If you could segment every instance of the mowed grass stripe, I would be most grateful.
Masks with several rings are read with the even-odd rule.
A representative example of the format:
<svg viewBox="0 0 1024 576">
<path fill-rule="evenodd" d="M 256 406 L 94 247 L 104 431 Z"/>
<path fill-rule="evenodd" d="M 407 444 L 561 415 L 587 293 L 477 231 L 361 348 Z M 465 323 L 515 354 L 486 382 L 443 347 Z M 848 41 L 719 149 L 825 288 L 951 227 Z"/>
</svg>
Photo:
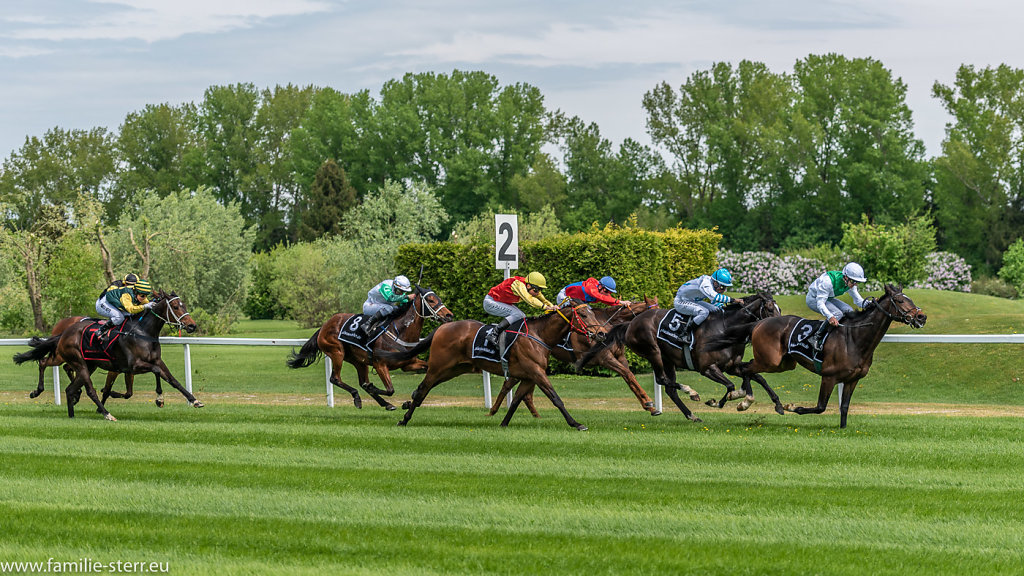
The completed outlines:
<svg viewBox="0 0 1024 576">
<path fill-rule="evenodd" d="M 17 407 L 2 407 L 0 498 L 5 536 L 0 553 L 29 558 L 60 556 L 72 558 L 137 551 L 146 558 L 169 551 L 186 572 L 252 573 L 252 557 L 266 558 L 258 572 L 303 572 L 313 566 L 348 573 L 536 573 L 539 569 L 561 573 L 697 572 L 704 573 L 897 573 L 913 568 L 938 573 L 1005 572 L 1020 564 L 1021 425 L 1013 419 L 882 416 L 864 422 L 863 430 L 834 431 L 834 416 L 754 418 L 723 411 L 715 423 L 695 424 L 665 416 L 638 424 L 625 413 L 581 412 L 595 427 L 583 435 L 570 430 L 554 415 L 537 422 L 527 418 L 505 431 L 473 409 L 438 408 L 437 423 L 398 429 L 393 414 L 291 407 L 234 406 L 205 412 L 127 406 L 132 420 L 113 424 L 81 417 L 72 422 L 48 412 L 24 416 Z"/>
</svg>

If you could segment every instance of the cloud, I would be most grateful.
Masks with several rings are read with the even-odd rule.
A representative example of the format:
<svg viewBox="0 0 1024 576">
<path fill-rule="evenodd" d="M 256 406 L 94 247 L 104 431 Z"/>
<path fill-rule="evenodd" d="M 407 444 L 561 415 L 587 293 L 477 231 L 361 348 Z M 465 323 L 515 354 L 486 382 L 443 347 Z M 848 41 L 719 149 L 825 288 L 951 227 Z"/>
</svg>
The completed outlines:
<svg viewBox="0 0 1024 576">
<path fill-rule="evenodd" d="M 301 16 L 332 10 L 331 4 L 319 0 L 91 0 L 86 8 L 53 11 L 51 3 L 45 16 L 38 15 L 35 4 L 20 7 L 24 12 L 9 13 L 4 19 L 5 36 L 16 40 L 61 42 L 76 40 L 142 41 L 148 43 L 175 39 L 190 34 L 212 34 L 253 27 L 273 18 Z"/>
</svg>

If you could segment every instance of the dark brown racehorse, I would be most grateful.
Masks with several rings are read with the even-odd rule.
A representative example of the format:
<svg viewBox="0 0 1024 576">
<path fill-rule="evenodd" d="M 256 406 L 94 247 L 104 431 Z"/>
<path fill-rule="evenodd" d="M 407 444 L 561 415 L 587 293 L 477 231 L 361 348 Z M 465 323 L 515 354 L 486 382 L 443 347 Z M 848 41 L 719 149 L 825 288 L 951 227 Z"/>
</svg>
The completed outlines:
<svg viewBox="0 0 1024 576">
<path fill-rule="evenodd" d="M 576 303 L 548 314 L 527 319 L 523 332 L 510 346 L 507 363 L 509 376 L 522 382 L 501 425 L 506 426 L 526 394 L 538 386 L 559 410 L 569 425 L 579 430 L 588 429 L 570 415 L 546 376 L 546 371 L 552 347 L 562 341 L 570 329 L 594 339 L 607 330 L 595 317 L 592 309 L 584 303 Z M 472 357 L 474 338 L 483 323 L 475 320 L 462 320 L 441 326 L 411 350 L 400 354 L 386 354 L 397 361 L 408 360 L 429 349 L 430 353 L 427 373 L 412 395 L 412 400 L 402 405 L 407 411 L 399 425 L 405 426 L 433 387 L 462 374 L 484 370 L 496 374 L 504 373 L 500 363 Z"/>
<path fill-rule="evenodd" d="M 736 367 L 742 360 L 744 349 L 743 342 L 712 352 L 705 350 L 704 344 L 707 339 L 723 333 L 729 325 L 780 315 L 778 307 L 770 294 L 763 292 L 747 296 L 722 308 L 720 312 L 712 312 L 706 320 L 693 331 L 693 347 L 690 353 L 694 371 L 726 387 L 726 397 L 735 396 L 735 387 L 724 373 L 736 375 Z M 667 394 L 686 417 L 693 421 L 700 421 L 686 406 L 680 398 L 677 390 L 681 390 L 689 395 L 692 400 L 699 401 L 700 395 L 691 388 L 676 381 L 676 368 L 689 369 L 684 350 L 657 339 L 658 327 L 670 310 L 654 309 L 641 314 L 630 324 L 614 327 L 603 345 L 621 341 L 632 350 L 649 361 L 654 372 L 656 383 L 664 386 Z M 601 347 L 595 347 L 578 361 L 577 366 L 584 366 L 599 352 Z M 781 414 L 782 408 L 777 396 L 771 389 L 766 387 Z"/>
<path fill-rule="evenodd" d="M 624 346 L 620 344 L 608 347 L 594 359 L 592 363 L 607 368 L 620 375 L 637 398 L 643 408 L 653 416 L 661 415 L 654 403 L 643 389 L 630 369 Z M 595 317 L 602 325 L 610 327 L 631 321 L 644 311 L 657 307 L 658 303 L 657 298 L 645 298 L 643 300 L 634 302 L 627 306 L 616 306 L 593 309 Z M 573 364 L 593 346 L 593 341 L 582 334 L 574 331 L 569 333 L 569 341 L 572 351 L 557 345 L 552 348 L 552 356 L 562 362 Z M 496 396 L 488 415 L 494 415 L 500 408 L 502 401 L 519 381 L 510 379 L 504 381 L 501 391 Z M 523 402 L 534 417 L 540 417 L 533 402 L 533 392 L 523 397 Z"/>
<path fill-rule="evenodd" d="M 109 420 L 116 420 L 103 405 L 91 381 L 91 373 L 98 368 L 111 372 L 124 373 L 154 373 L 166 380 L 182 393 L 193 407 L 204 406 L 173 377 L 160 357 L 159 333 L 167 323 L 193 333 L 197 328 L 180 297 L 173 293 L 168 294 L 161 291 L 154 294 L 153 308 L 141 314 L 138 321 L 128 320 L 117 344 L 111 348 L 112 359 L 95 360 L 83 358 L 81 344 L 84 331 L 92 322 L 81 322 L 73 323 L 59 335 L 46 338 L 33 337 L 28 344 L 34 349 L 14 356 L 15 363 L 20 364 L 29 361 L 38 361 L 48 356 L 63 358 L 65 369 L 72 380 L 65 390 L 69 417 L 74 417 L 74 406 L 78 402 L 83 386 L 97 407 L 97 411 Z"/>
<path fill-rule="evenodd" d="M 862 311 L 845 316 L 840 326 L 832 329 L 824 344 L 820 375 L 821 381 L 817 405 L 813 407 L 799 407 L 788 403 L 783 409 L 800 414 L 820 414 L 824 412 L 836 383 L 844 383 L 840 407 L 840 428 L 846 428 L 850 399 L 859 381 L 867 375 L 873 359 L 873 353 L 894 319 L 917 329 L 925 325 L 927 317 L 899 287 L 886 285 L 882 296 L 875 301 L 869 300 Z M 801 356 L 787 354 L 789 337 L 795 325 L 803 318 L 795 316 L 781 316 L 742 326 L 733 327 L 710 346 L 732 346 L 749 338 L 752 345 L 753 360 L 739 365 L 738 372 L 746 379 L 762 373 L 772 373 L 793 370 L 797 364 L 816 373 L 814 363 Z"/>
<path fill-rule="evenodd" d="M 409 305 L 394 320 L 390 321 L 384 333 L 372 343 L 372 356 L 361 348 L 342 342 L 338 337 L 342 326 L 355 314 L 347 313 L 336 313 L 312 335 L 296 354 L 293 350 L 287 363 L 290 368 L 300 368 L 312 365 L 324 353 L 333 361 L 330 382 L 351 394 L 356 408 L 362 408 L 362 402 L 358 390 L 344 383 L 341 378 L 342 363 L 346 361 L 355 366 L 360 386 L 381 406 L 388 410 L 396 410 L 383 396 L 393 396 L 394 390 L 389 370 L 400 368 L 405 371 L 425 370 L 427 364 L 414 356 L 404 361 L 385 360 L 381 353 L 387 351 L 401 352 L 419 343 L 424 320 L 429 319 L 444 323 L 454 321 L 454 316 L 432 289 L 416 286 Z M 369 383 L 369 366 L 376 370 L 386 389 L 382 390 Z"/>
<path fill-rule="evenodd" d="M 119 374 L 115 372 L 108 372 L 102 393 L 101 402 L 105 404 L 107 397 L 122 398 L 127 399 L 133 397 L 133 387 L 134 375 L 129 373 L 124 375 L 126 387 L 126 393 L 120 393 L 111 389 Z M 44 376 L 46 368 L 64 365 L 64 360 L 55 354 L 52 356 L 48 356 L 39 360 L 39 375 L 37 388 L 30 393 L 30 398 L 35 398 L 44 392 Z M 75 316 L 62 319 L 54 326 L 51 332 L 51 336 L 56 336 L 75 323 L 88 320 L 86 316 Z M 163 407 L 162 389 L 159 375 L 155 375 L 157 395 L 156 403 L 158 407 Z M 70 380 L 74 380 L 74 375 L 65 364 L 65 370 L 68 374 Z"/>
</svg>

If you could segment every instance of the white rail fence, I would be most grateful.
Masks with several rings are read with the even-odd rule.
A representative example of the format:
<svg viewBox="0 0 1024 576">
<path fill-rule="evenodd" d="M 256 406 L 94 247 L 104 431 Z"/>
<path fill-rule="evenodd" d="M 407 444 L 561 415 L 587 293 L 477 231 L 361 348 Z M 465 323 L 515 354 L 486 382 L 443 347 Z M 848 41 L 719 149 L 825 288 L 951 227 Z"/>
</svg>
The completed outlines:
<svg viewBox="0 0 1024 576">
<path fill-rule="evenodd" d="M 159 340 L 162 345 L 179 344 L 183 346 L 186 390 L 192 391 L 191 345 L 266 346 L 301 346 L 307 339 L 216 338 L 212 337 L 164 337 Z M 914 334 L 891 334 L 883 337 L 882 342 L 893 343 L 953 343 L 976 344 L 1024 344 L 1024 334 L 963 335 L 951 334 L 920 335 Z M 334 387 L 330 381 L 332 363 L 329 357 L 324 356 L 327 406 L 334 407 Z M 61 405 L 61 391 L 59 383 L 59 367 L 53 367 L 54 393 L 55 404 Z M 489 375 L 484 372 L 484 396 L 485 406 L 489 408 L 491 400 L 491 388 Z M 29 339 L 0 339 L 0 346 L 27 346 Z M 663 409 L 661 388 L 655 384 L 655 404 L 659 411 Z M 841 384 L 838 391 L 841 395 Z"/>
</svg>

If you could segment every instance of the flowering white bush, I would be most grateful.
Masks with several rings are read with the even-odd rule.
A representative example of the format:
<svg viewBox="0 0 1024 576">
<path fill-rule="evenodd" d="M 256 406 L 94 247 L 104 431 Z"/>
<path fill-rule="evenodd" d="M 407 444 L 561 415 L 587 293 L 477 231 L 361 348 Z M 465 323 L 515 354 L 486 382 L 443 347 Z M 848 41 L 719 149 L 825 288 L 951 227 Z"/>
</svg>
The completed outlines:
<svg viewBox="0 0 1024 576">
<path fill-rule="evenodd" d="M 926 269 L 928 276 L 923 282 L 914 282 L 909 288 L 931 289 L 953 291 L 970 292 L 972 283 L 971 266 L 966 263 L 964 259 L 953 253 L 947 252 L 932 252 L 927 257 Z"/>
<path fill-rule="evenodd" d="M 775 295 L 802 294 L 806 292 L 810 283 L 827 270 L 826 265 L 819 260 L 797 256 L 780 257 L 768 252 L 749 252 L 737 253 L 727 250 L 719 250 L 718 257 L 719 265 L 728 268 L 732 274 L 734 283 L 732 290 L 739 292 L 754 292 L 765 289 Z M 927 255 L 926 271 L 928 275 L 924 281 L 916 282 L 907 288 L 931 289 L 969 292 L 971 283 L 971 267 L 961 258 L 955 254 L 947 252 L 935 252 Z M 882 283 L 870 278 L 871 274 L 868 270 L 869 282 L 862 288 L 868 290 L 880 290 Z"/>
</svg>

